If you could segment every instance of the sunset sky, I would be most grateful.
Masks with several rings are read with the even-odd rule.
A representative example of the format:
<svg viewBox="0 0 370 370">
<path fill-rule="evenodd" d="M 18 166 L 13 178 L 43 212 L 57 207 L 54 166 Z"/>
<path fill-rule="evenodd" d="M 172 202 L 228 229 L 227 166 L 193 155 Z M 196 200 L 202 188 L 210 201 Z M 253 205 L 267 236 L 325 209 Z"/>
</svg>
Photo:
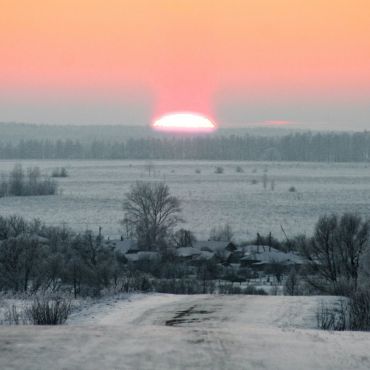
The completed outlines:
<svg viewBox="0 0 370 370">
<path fill-rule="evenodd" d="M 0 121 L 79 124 L 148 124 L 155 117 L 173 111 L 193 111 L 212 117 L 223 127 L 266 124 L 289 124 L 297 127 L 332 129 L 370 129 L 370 0 L 360 0 L 148 0 L 0 0 Z"/>
</svg>

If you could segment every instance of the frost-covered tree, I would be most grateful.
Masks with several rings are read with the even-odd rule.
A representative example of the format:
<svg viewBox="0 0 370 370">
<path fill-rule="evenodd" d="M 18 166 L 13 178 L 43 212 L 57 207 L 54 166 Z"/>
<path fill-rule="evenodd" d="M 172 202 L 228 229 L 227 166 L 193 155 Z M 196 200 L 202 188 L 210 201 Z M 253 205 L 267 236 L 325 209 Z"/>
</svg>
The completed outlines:
<svg viewBox="0 0 370 370">
<path fill-rule="evenodd" d="M 173 238 L 174 242 L 177 247 L 187 247 L 191 246 L 195 243 L 196 239 L 193 233 L 189 230 L 184 229 L 180 229 L 174 233 Z"/>
<path fill-rule="evenodd" d="M 216 241 L 220 241 L 229 242 L 233 239 L 233 232 L 232 227 L 228 224 L 226 224 L 223 226 L 216 227 L 211 229 L 210 234 L 210 240 Z"/>
<path fill-rule="evenodd" d="M 181 210 L 179 199 L 170 195 L 169 187 L 164 183 L 137 182 L 126 195 L 126 198 L 123 203 L 123 208 L 125 216 L 122 222 L 127 225 L 131 225 L 140 247 L 148 250 L 157 248 L 165 242 L 170 232 L 181 220 L 179 214 Z"/>
<path fill-rule="evenodd" d="M 368 246 L 370 238 L 370 227 L 369 222 L 365 221 L 359 216 L 351 214 L 345 214 L 339 218 L 335 215 L 321 217 L 316 225 L 314 235 L 309 242 L 302 246 L 302 252 L 310 269 L 309 282 L 314 286 L 323 292 L 347 294 L 352 290 L 357 289 L 361 260 Z"/>
</svg>

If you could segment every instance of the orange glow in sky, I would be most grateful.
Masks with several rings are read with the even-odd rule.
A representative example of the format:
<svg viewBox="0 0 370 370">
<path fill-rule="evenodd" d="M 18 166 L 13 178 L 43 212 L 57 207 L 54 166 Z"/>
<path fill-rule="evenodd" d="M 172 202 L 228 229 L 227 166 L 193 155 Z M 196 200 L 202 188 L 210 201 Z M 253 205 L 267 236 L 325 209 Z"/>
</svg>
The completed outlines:
<svg viewBox="0 0 370 370">
<path fill-rule="evenodd" d="M 370 0 L 364 0 L 168 0 L 26 0 L 22 1 L 1 0 L 0 15 L 0 100 L 5 97 L 14 104 L 22 100 L 74 99 L 87 101 L 99 99 L 119 101 L 123 96 L 146 94 L 150 97 L 153 117 L 174 111 L 191 111 L 213 117 L 218 99 L 227 92 L 241 92 L 249 104 L 262 103 L 272 100 L 288 102 L 292 99 L 328 99 L 339 105 L 343 102 L 358 102 L 370 97 Z M 269 120 L 284 121 L 284 116 L 271 116 Z"/>
</svg>

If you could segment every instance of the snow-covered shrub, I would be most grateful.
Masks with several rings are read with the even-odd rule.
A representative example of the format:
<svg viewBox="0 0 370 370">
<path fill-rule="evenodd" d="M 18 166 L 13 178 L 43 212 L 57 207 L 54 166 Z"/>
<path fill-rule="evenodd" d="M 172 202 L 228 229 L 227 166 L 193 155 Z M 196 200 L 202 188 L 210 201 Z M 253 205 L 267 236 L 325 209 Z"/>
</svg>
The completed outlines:
<svg viewBox="0 0 370 370">
<path fill-rule="evenodd" d="M 53 298 L 44 297 L 40 298 L 36 298 L 30 306 L 25 308 L 25 312 L 27 317 L 32 324 L 37 325 L 60 325 L 65 323 L 68 317 L 71 312 L 71 302 L 64 298 L 59 297 Z"/>
<path fill-rule="evenodd" d="M 317 325 L 318 328 L 324 330 L 329 330 L 342 331 L 350 329 L 349 317 L 348 302 L 341 298 L 337 305 L 331 305 L 329 306 L 322 303 L 316 313 Z"/>
<path fill-rule="evenodd" d="M 25 172 L 20 164 L 16 164 L 8 176 L 3 176 L 0 183 L 0 197 L 11 196 L 31 196 L 54 195 L 56 194 L 58 188 L 57 183 L 47 176 L 42 176 L 39 167 L 28 168 L 26 172 Z"/>
<path fill-rule="evenodd" d="M 359 290 L 347 299 L 340 299 L 337 305 L 326 306 L 322 304 L 316 314 L 318 328 L 326 330 L 349 330 L 370 331 L 370 291 L 363 291 Z"/>
<path fill-rule="evenodd" d="M 4 313 L 2 322 L 7 325 L 23 325 L 28 323 L 27 317 L 26 316 L 24 310 L 18 307 L 14 304 L 10 305 L 12 306 L 8 306 Z"/>
<path fill-rule="evenodd" d="M 301 285 L 302 285 L 301 279 L 296 270 L 296 269 L 293 268 L 289 273 L 284 283 L 284 294 L 287 295 L 293 296 L 298 295 L 302 295 L 302 289 Z"/>
<path fill-rule="evenodd" d="M 243 289 L 243 294 L 252 295 L 267 295 L 267 293 L 264 289 L 260 288 L 257 288 L 251 285 L 249 285 L 249 286 Z"/>
<path fill-rule="evenodd" d="M 360 290 L 352 295 L 349 301 L 350 322 L 350 326 L 351 330 L 359 330 L 370 331 L 370 291 L 364 291 Z"/>
</svg>

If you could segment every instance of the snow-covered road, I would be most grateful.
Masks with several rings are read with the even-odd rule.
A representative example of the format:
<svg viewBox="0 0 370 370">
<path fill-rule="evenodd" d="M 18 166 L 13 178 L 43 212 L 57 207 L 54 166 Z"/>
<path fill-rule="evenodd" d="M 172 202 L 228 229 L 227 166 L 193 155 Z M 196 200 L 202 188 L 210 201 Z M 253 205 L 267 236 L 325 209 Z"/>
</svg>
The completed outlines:
<svg viewBox="0 0 370 370">
<path fill-rule="evenodd" d="M 129 299 L 119 299 L 101 302 L 72 316 L 67 325 L 58 327 L 0 327 L 0 369 L 27 369 L 31 370 L 54 369 L 100 369 L 104 370 L 125 369 L 156 369 L 160 370 L 175 369 L 295 369 L 370 369 L 370 333 L 346 332 L 327 332 L 315 330 L 316 323 L 315 312 L 323 297 L 239 296 L 182 296 L 151 294 L 133 296 Z"/>
</svg>

